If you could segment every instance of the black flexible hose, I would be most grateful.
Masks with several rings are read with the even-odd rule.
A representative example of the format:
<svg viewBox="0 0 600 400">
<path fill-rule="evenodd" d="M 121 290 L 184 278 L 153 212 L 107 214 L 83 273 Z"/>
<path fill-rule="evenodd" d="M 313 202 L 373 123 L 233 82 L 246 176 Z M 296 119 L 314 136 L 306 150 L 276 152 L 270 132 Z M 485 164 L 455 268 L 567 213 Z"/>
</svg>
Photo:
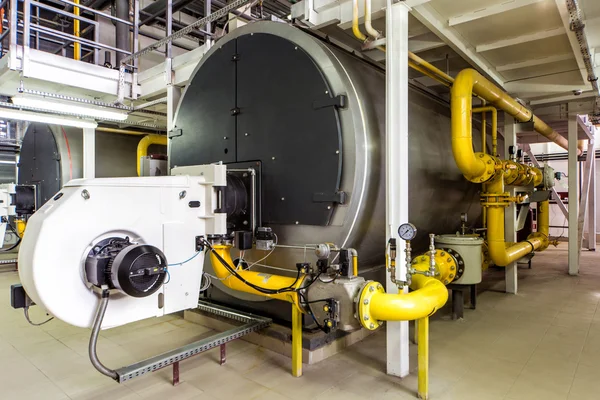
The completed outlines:
<svg viewBox="0 0 600 400">
<path fill-rule="evenodd" d="M 97 355 L 97 342 L 102 322 L 108 305 L 109 297 L 109 291 L 105 288 L 102 292 L 102 296 L 95 316 L 89 343 L 89 357 L 92 364 L 99 372 L 116 380 L 118 380 L 118 375 L 116 371 L 108 368 L 102 364 Z"/>
</svg>

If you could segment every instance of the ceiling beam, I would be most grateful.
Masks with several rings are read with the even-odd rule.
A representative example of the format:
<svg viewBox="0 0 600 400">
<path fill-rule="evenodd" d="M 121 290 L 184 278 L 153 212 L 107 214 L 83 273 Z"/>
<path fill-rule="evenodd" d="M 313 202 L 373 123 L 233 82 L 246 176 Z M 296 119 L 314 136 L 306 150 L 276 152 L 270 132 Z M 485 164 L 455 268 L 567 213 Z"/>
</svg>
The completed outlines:
<svg viewBox="0 0 600 400">
<path fill-rule="evenodd" d="M 552 96 L 541 98 L 532 99 L 529 103 L 531 106 L 537 105 L 541 105 L 558 102 L 562 102 L 575 101 L 582 100 L 586 98 L 595 97 L 596 93 L 593 91 L 586 91 L 579 95 L 570 94 L 568 95 L 562 95 Z"/>
<path fill-rule="evenodd" d="M 408 44 L 410 52 L 417 53 L 422 52 L 446 46 L 446 43 L 442 41 L 418 40 L 409 40 Z"/>
<path fill-rule="evenodd" d="M 492 80 L 497 85 L 503 86 L 504 80 L 480 55 L 476 53 L 463 37 L 454 28 L 447 26 L 447 21 L 429 4 L 423 4 L 412 8 L 411 14 L 432 31 L 437 36 L 468 62 L 477 68 Z"/>
<path fill-rule="evenodd" d="M 499 4 L 495 4 L 488 7 L 478 9 L 464 14 L 449 18 L 448 23 L 449 26 L 453 26 L 502 13 L 540 2 L 546 0 L 514 0 L 508 1 Z"/>
<path fill-rule="evenodd" d="M 542 65 L 562 61 L 569 60 L 574 58 L 572 53 L 568 53 L 566 54 L 561 54 L 545 57 L 528 60 L 520 62 L 506 64 L 495 67 L 498 72 L 507 71 Z"/>
<path fill-rule="evenodd" d="M 581 85 L 548 84 L 540 83 L 523 83 L 523 80 L 517 80 L 519 81 L 506 82 L 505 88 L 508 92 L 513 93 L 566 93 L 586 89 Z"/>
<path fill-rule="evenodd" d="M 478 45 L 476 47 L 476 51 L 478 53 L 497 49 L 515 45 L 548 38 L 562 35 L 566 33 L 565 27 L 559 27 L 553 29 L 542 31 L 501 40 L 484 44 Z"/>
<path fill-rule="evenodd" d="M 576 34 L 570 30 L 570 14 L 565 0 L 555 0 L 555 2 L 559 12 L 573 52 L 579 68 L 583 82 L 587 82 L 587 72 Z"/>
</svg>

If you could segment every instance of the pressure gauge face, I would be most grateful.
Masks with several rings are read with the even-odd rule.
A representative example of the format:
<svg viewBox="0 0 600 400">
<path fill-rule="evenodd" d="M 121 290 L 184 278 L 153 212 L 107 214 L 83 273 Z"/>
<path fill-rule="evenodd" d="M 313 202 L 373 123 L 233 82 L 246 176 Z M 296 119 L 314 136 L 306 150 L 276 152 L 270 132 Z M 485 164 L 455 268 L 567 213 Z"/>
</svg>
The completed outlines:
<svg viewBox="0 0 600 400">
<path fill-rule="evenodd" d="M 398 230 L 399 235 L 403 240 L 407 241 L 412 240 L 416 237 L 417 231 L 416 227 L 413 224 L 409 223 L 405 223 L 401 225 L 400 226 Z"/>
</svg>

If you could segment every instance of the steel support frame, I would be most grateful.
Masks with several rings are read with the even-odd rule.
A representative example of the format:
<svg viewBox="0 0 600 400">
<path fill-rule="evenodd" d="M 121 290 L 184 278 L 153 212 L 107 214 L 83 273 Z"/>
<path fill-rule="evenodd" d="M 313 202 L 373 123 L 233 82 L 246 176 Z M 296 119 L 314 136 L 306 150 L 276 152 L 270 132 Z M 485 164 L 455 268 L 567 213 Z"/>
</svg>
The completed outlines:
<svg viewBox="0 0 600 400">
<path fill-rule="evenodd" d="M 510 146 L 517 146 L 517 140 L 516 131 L 517 127 L 514 118 L 505 112 L 504 119 L 505 123 L 504 130 L 504 154 L 506 159 L 510 155 L 508 150 Z M 505 209 L 505 242 L 517 242 L 516 221 L 516 203 L 512 203 L 507 207 Z M 505 266 L 505 292 L 508 293 L 517 294 L 518 290 L 518 272 L 517 261 Z M 514 187 L 508 187 L 504 190 L 512 197 L 516 196 L 516 191 Z"/>
<path fill-rule="evenodd" d="M 594 141 L 589 139 L 585 163 L 581 171 L 583 179 L 579 202 L 578 227 L 578 238 L 579 248 L 585 247 L 589 249 L 589 240 L 584 241 L 585 228 L 589 228 L 586 223 L 586 217 L 590 211 L 588 208 L 590 196 L 591 195 L 592 183 L 596 178 L 593 174 L 595 157 L 594 146 Z M 589 230 L 588 232 L 587 231 L 589 237 Z"/>
<path fill-rule="evenodd" d="M 552 187 L 551 190 L 552 196 L 552 200 L 556 201 L 556 203 L 566 219 L 568 220 L 568 211 L 566 206 L 560 197 L 555 187 Z M 543 168 L 543 166 L 537 159 L 533 153 L 529 144 L 527 143 L 522 145 L 523 149 L 528 156 L 534 166 L 538 168 Z"/>
<path fill-rule="evenodd" d="M 397 231 L 400 224 L 408 221 L 408 202 L 409 198 L 408 187 L 408 29 L 408 16 L 410 8 L 401 2 L 393 3 L 392 0 L 387 0 L 386 25 L 387 46 L 386 59 L 386 219 L 386 242 L 395 237 L 397 244 L 401 243 Z M 407 321 L 397 322 L 390 321 L 386 323 L 387 374 L 402 377 L 409 375 L 409 329 Z M 396 263 L 398 273 L 397 280 L 406 281 L 406 262 L 402 252 L 398 252 Z M 387 275 L 386 280 L 386 292 L 391 293 L 398 293 L 399 289 Z"/>
<path fill-rule="evenodd" d="M 569 213 L 568 222 L 568 271 L 569 275 L 578 275 L 579 271 L 579 261 L 581 245 L 579 238 L 579 226 L 578 221 L 579 215 L 578 174 L 578 159 L 577 152 L 578 130 L 578 116 L 573 113 L 568 115 L 568 209 Z"/>
<path fill-rule="evenodd" d="M 595 146 L 594 144 L 594 149 L 592 150 L 593 156 L 591 160 L 591 176 L 588 196 L 587 215 L 588 220 L 587 223 L 587 236 L 585 239 L 585 247 L 591 251 L 595 251 L 597 238 L 596 231 L 596 169 Z"/>
<path fill-rule="evenodd" d="M 243 324 L 227 330 L 167 352 L 131 365 L 117 369 L 117 382 L 122 383 L 169 366 L 173 365 L 173 383 L 176 384 L 179 380 L 179 362 L 191 357 L 217 347 L 221 349 L 221 366 L 225 361 L 225 351 L 223 345 L 229 342 L 265 328 L 271 324 L 271 319 L 262 317 L 247 313 L 242 312 L 200 300 L 197 308 L 204 312 L 223 317 L 243 323 Z"/>
</svg>

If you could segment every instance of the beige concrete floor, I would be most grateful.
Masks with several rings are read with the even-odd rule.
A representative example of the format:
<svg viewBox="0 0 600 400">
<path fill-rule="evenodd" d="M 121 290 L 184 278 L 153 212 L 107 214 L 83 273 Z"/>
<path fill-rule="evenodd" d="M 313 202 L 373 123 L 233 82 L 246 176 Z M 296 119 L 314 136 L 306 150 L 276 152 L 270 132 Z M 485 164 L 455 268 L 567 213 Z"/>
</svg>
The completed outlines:
<svg viewBox="0 0 600 400">
<path fill-rule="evenodd" d="M 556 249 L 552 249 L 535 257 L 532 270 L 520 269 L 519 295 L 504 294 L 503 271 L 488 273 L 476 310 L 466 310 L 464 321 L 451 321 L 442 311 L 431 324 L 431 399 L 511 399 L 515 400 L 600 399 L 600 313 L 596 310 L 600 297 L 600 253 L 582 252 L 581 274 L 576 278 L 566 275 L 566 243 Z M 289 375 L 290 359 L 240 340 L 229 345 L 227 365 L 218 366 L 218 352 L 212 351 L 185 361 L 181 366 L 182 383 L 176 388 L 170 385 L 170 368 L 120 385 L 97 373 L 87 359 L 88 330 L 71 327 L 59 321 L 53 321 L 41 327 L 29 326 L 20 311 L 9 308 L 8 287 L 19 279 L 15 273 L 1 273 L 0 289 L 5 295 L 0 297 L 0 399 L 38 399 L 51 400 L 74 399 L 175 399 L 221 400 L 238 399 L 274 400 L 363 399 L 412 399 L 416 390 L 416 375 L 401 379 L 385 375 L 385 331 L 378 332 L 343 352 L 317 365 L 305 366 L 303 378 L 294 378 Z M 99 344 L 99 356 L 110 367 L 115 368 L 189 342 L 209 334 L 208 330 L 175 317 L 152 319 L 102 332 Z M 32 309 L 32 318 L 38 321 L 44 316 Z M 416 354 L 415 347 L 411 346 L 413 367 Z"/>
</svg>

